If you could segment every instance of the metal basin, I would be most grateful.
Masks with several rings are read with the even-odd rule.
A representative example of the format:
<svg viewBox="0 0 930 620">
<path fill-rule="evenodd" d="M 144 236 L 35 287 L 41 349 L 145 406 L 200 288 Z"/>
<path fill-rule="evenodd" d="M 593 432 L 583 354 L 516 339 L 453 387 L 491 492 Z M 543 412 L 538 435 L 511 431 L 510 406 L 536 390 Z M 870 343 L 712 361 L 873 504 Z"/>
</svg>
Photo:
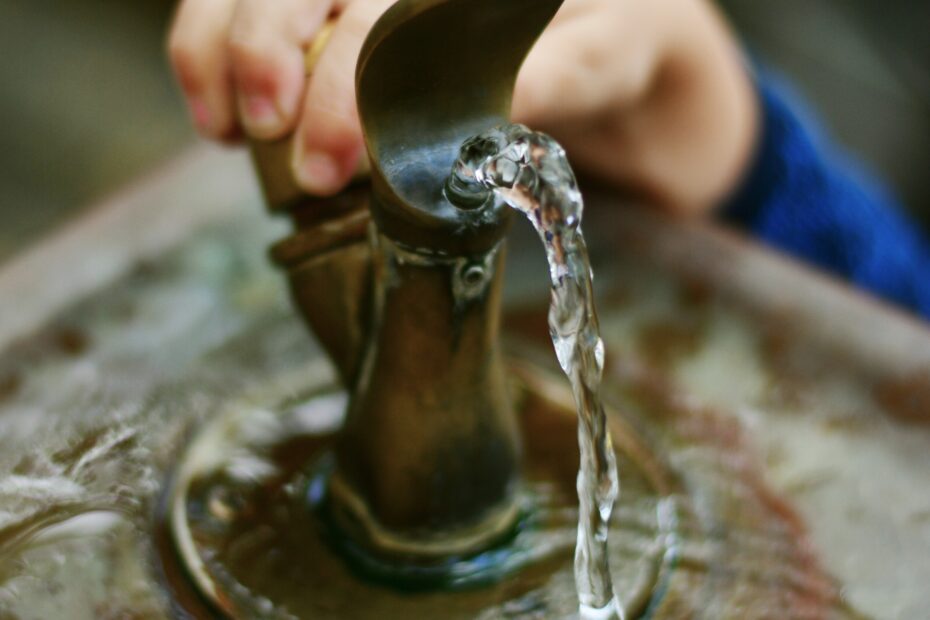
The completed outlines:
<svg viewBox="0 0 930 620">
<path fill-rule="evenodd" d="M 675 617 L 674 601 L 709 618 L 765 616 L 777 609 L 820 610 L 820 617 L 920 618 L 930 613 L 930 493 L 930 333 L 926 326 L 708 224 L 674 222 L 591 191 L 587 225 L 608 355 L 607 388 L 618 417 L 647 448 L 635 458 L 668 472 L 694 518 L 665 594 L 651 597 L 644 608 L 655 617 Z M 244 156 L 198 148 L 0 270 L 0 579 L 0 616 L 17 618 L 172 617 L 186 593 L 165 575 L 157 546 L 157 508 L 179 449 L 192 429 L 231 406 L 254 410 L 259 417 L 308 391 L 329 371 L 290 307 L 279 275 L 267 263 L 263 250 L 284 228 L 265 217 Z M 513 233 L 507 279 L 508 312 L 504 329 L 513 359 L 547 363 L 544 259 L 528 229 Z M 510 617 L 555 617 L 524 597 L 525 604 L 497 609 Z M 563 389 L 554 377 L 534 386 L 536 393 Z M 632 490 L 621 497 L 619 515 L 637 495 Z"/>
</svg>

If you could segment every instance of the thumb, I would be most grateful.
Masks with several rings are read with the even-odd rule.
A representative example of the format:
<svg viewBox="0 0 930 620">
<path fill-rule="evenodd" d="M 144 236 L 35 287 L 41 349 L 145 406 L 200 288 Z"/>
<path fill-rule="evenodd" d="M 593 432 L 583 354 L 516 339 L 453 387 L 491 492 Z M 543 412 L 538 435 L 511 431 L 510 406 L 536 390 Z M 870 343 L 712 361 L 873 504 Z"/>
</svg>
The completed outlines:
<svg viewBox="0 0 930 620">
<path fill-rule="evenodd" d="M 392 0 L 357 0 L 348 6 L 335 25 L 329 42 L 322 53 L 310 79 L 296 136 L 292 161 L 295 177 L 305 190 L 318 195 L 330 195 L 339 191 L 350 181 L 363 155 L 363 139 L 357 111 L 354 77 L 357 60 L 364 40 L 376 20 L 392 4 Z"/>
</svg>

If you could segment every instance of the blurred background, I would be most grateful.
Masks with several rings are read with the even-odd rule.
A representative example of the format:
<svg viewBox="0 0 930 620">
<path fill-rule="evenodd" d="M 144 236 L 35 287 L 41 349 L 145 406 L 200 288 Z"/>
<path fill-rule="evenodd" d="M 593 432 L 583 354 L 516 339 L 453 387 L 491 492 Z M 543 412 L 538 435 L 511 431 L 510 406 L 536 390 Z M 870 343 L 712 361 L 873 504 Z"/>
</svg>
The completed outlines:
<svg viewBox="0 0 930 620">
<path fill-rule="evenodd" d="M 178 152 L 195 140 L 163 54 L 163 37 L 175 3 L 168 0 L 6 0 L 0 3 L 0 113 L 4 124 L 0 144 L 0 262 L 80 214 L 82 210 Z M 764 3 L 757 0 L 719 0 L 750 51 L 788 76 L 815 107 L 834 138 L 875 169 L 895 190 L 921 225 L 930 232 L 930 34 L 930 1 L 914 0 L 878 3 L 873 0 L 784 0 Z"/>
</svg>

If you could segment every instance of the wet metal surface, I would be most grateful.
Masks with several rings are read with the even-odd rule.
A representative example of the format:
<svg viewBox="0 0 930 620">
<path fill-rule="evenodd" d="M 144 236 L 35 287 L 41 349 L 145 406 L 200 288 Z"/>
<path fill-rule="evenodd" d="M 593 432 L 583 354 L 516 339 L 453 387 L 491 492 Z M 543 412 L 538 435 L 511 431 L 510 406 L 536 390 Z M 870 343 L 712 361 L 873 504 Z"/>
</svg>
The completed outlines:
<svg viewBox="0 0 930 620">
<path fill-rule="evenodd" d="M 795 568 L 759 585 L 802 583 L 798 588 L 773 589 L 773 601 L 815 611 L 807 618 L 846 614 L 845 605 L 875 618 L 919 618 L 927 615 L 930 544 L 930 426 L 924 412 L 930 345 L 926 329 L 906 318 L 835 289 L 793 266 L 710 230 L 670 223 L 589 199 L 591 249 L 607 350 L 605 379 L 613 404 L 679 478 L 693 503 L 698 545 L 687 557 L 704 586 L 681 581 L 677 600 L 721 613 L 706 617 L 738 617 L 755 603 L 726 588 L 729 566 Z M 167 618 L 172 604 L 159 579 L 152 538 L 154 509 L 180 445 L 194 426 L 235 402 L 268 413 L 311 386 L 320 354 L 289 306 L 282 281 L 267 263 L 263 248 L 281 232 L 264 217 L 244 159 L 209 153 L 199 155 L 200 175 L 169 174 L 139 191 L 163 199 L 173 217 L 211 213 L 188 226 L 150 230 L 162 236 L 157 244 L 114 250 L 121 242 L 113 218 L 69 238 L 95 242 L 58 241 L 0 273 L 0 297 L 31 311 L 36 327 L 4 340 L 0 376 L 0 615 L 12 618 Z M 529 230 L 521 230 L 511 249 L 509 343 L 514 352 L 545 333 L 546 276 Z M 510 608 L 514 617 L 542 617 L 532 597 Z M 152 217 L 149 205 L 129 200 L 125 219 Z M 36 283 L 55 281 L 74 293 L 59 299 Z M 773 527 L 762 537 L 739 537 L 760 524 Z M 29 285 L 20 272 L 25 264 L 36 281 Z M 223 192 L 203 189 L 219 178 Z M 727 528 L 710 528 L 720 514 Z M 723 562 L 730 550 L 741 562 Z M 676 617 L 672 607 L 655 617 Z"/>
</svg>

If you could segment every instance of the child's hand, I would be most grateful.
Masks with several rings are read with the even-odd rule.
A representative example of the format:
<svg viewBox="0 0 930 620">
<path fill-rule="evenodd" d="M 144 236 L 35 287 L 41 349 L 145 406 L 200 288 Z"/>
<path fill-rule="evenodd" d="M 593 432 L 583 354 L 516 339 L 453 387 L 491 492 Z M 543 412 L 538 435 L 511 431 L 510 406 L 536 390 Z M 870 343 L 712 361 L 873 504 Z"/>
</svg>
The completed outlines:
<svg viewBox="0 0 930 620">
<path fill-rule="evenodd" d="M 700 212 L 722 199 L 738 179 L 753 147 L 757 114 L 752 85 L 728 29 L 707 0 L 568 0 L 530 55 L 519 76 L 513 106 L 513 119 L 550 133 L 564 145 L 576 168 L 643 195 L 680 212 Z M 258 139 L 272 139 L 297 130 L 293 163 L 297 179 L 310 193 L 332 194 L 348 183 L 364 150 L 355 104 L 354 67 L 365 35 L 392 0 L 182 0 L 170 34 L 169 51 L 198 129 L 208 137 L 227 141 L 244 132 Z M 337 23 L 308 83 L 304 75 L 304 52 L 326 20 L 335 14 Z"/>
</svg>

